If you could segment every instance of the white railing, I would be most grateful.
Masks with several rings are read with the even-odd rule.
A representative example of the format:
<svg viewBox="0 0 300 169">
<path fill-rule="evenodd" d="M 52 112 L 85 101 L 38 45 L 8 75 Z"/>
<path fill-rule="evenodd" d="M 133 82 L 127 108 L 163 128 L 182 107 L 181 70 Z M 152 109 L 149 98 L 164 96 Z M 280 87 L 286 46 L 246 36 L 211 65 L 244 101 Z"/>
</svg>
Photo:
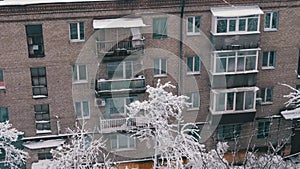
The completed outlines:
<svg viewBox="0 0 300 169">
<path fill-rule="evenodd" d="M 132 128 L 137 127 L 141 127 L 145 125 L 145 118 L 141 117 L 137 117 L 139 118 L 127 118 L 109 119 L 100 119 L 100 130 L 102 131 L 106 129 L 112 129 L 119 130 Z"/>
</svg>

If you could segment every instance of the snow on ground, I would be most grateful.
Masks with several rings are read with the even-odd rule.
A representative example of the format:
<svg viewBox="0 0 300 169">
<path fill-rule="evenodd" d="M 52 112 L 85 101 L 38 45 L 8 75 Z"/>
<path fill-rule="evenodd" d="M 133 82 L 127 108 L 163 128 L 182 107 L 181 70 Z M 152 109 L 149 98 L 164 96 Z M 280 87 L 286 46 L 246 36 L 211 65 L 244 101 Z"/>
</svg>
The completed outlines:
<svg viewBox="0 0 300 169">
<path fill-rule="evenodd" d="M 49 165 L 50 165 L 52 161 L 50 160 L 40 160 L 37 162 L 32 164 L 32 165 L 31 169 L 47 169 Z"/>
</svg>

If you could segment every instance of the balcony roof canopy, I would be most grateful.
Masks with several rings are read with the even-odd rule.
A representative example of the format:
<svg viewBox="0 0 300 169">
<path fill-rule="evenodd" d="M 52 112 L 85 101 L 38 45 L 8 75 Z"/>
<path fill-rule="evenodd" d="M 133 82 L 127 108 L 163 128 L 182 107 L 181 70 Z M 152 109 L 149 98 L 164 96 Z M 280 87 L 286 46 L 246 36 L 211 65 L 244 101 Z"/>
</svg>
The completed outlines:
<svg viewBox="0 0 300 169">
<path fill-rule="evenodd" d="M 300 108 L 298 108 L 291 110 L 287 110 L 281 111 L 281 113 L 285 120 L 286 118 L 286 120 L 299 119 L 300 117 Z"/>
<path fill-rule="evenodd" d="M 144 24 L 142 18 L 118 18 L 116 19 L 109 19 L 93 20 L 93 25 L 94 29 L 99 29 L 116 28 L 135 28 L 148 26 Z"/>
<path fill-rule="evenodd" d="M 263 14 L 263 11 L 258 7 L 260 6 L 255 5 L 253 6 L 241 6 L 223 7 L 213 7 L 212 6 L 211 11 L 213 15 L 213 16 L 220 17 L 234 17 L 243 16 L 256 15 Z"/>
</svg>

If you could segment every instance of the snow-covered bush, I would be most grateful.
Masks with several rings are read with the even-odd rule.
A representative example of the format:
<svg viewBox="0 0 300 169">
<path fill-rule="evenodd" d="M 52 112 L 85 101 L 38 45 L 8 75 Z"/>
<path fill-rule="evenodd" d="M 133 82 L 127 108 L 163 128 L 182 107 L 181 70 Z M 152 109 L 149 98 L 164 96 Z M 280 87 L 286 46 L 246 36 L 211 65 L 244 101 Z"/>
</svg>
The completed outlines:
<svg viewBox="0 0 300 169">
<path fill-rule="evenodd" d="M 27 157 L 28 158 L 29 158 L 28 153 L 16 147 L 15 144 L 18 140 L 19 136 L 24 134 L 22 132 L 18 131 L 14 128 L 12 128 L 12 125 L 7 121 L 8 122 L 0 123 L 0 164 L 13 169 L 16 168 L 20 168 L 25 165 Z"/>
</svg>

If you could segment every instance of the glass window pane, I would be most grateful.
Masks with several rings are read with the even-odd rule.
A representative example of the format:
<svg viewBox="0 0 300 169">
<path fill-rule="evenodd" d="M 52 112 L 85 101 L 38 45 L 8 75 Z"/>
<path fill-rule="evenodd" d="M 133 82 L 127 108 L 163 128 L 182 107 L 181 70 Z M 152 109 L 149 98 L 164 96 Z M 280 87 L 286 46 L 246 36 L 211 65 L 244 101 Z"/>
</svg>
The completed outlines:
<svg viewBox="0 0 300 169">
<path fill-rule="evenodd" d="M 224 111 L 225 109 L 225 93 L 218 93 L 220 94 L 216 94 L 216 111 Z"/>
<path fill-rule="evenodd" d="M 75 106 L 77 118 L 81 118 L 82 117 L 81 108 L 81 102 L 75 102 Z"/>
<path fill-rule="evenodd" d="M 226 110 L 233 110 L 233 104 L 234 98 L 234 94 L 232 91 L 231 93 L 227 93 L 227 103 Z"/>
<path fill-rule="evenodd" d="M 265 28 L 270 28 L 270 23 L 271 13 L 266 13 L 265 16 Z"/>
<path fill-rule="evenodd" d="M 193 17 L 189 17 L 188 20 L 188 32 L 193 32 Z"/>
<path fill-rule="evenodd" d="M 267 90 L 266 95 L 267 93 L 266 98 L 267 103 L 268 102 L 272 102 L 272 89 L 271 88 L 267 88 Z"/>
<path fill-rule="evenodd" d="M 230 20 L 229 23 L 229 31 L 235 31 L 236 29 L 236 20 Z"/>
<path fill-rule="evenodd" d="M 83 106 L 83 115 L 84 117 L 88 117 L 89 115 L 89 102 L 88 101 L 84 101 L 82 102 Z"/>
<path fill-rule="evenodd" d="M 84 40 L 84 23 L 82 22 L 79 23 L 80 29 L 80 40 Z"/>
<path fill-rule="evenodd" d="M 126 70 L 125 69 L 126 72 L 126 77 L 127 79 L 132 78 L 132 62 L 127 62 L 125 63 L 126 65 L 125 64 Z"/>
<path fill-rule="evenodd" d="M 258 18 L 249 18 L 248 21 L 248 31 L 257 31 L 258 25 Z"/>
<path fill-rule="evenodd" d="M 230 72 L 234 72 L 235 70 L 235 58 L 229 58 L 228 61 L 228 70 L 226 71 Z"/>
<path fill-rule="evenodd" d="M 217 33 L 222 33 L 227 32 L 227 20 L 218 20 L 217 23 Z"/>
<path fill-rule="evenodd" d="M 269 66 L 275 66 L 276 58 L 276 52 L 275 51 L 271 51 L 270 53 L 269 51 L 269 60 L 270 58 L 269 62 Z"/>
<path fill-rule="evenodd" d="M 268 52 L 263 52 L 263 61 L 262 66 L 268 66 Z"/>
<path fill-rule="evenodd" d="M 128 137 L 125 135 L 122 134 L 118 135 L 119 148 L 128 148 Z"/>
<path fill-rule="evenodd" d="M 254 56 L 250 57 L 247 57 L 246 60 L 246 70 L 255 70 L 256 64 L 256 57 Z"/>
<path fill-rule="evenodd" d="M 3 70 L 0 69 L 0 82 L 4 81 L 3 76 Z M 1 86 L 1 85 L 0 84 L 0 86 Z"/>
<path fill-rule="evenodd" d="M 112 149 L 116 149 L 117 147 L 117 136 L 116 135 L 112 135 L 111 138 L 111 147 Z"/>
<path fill-rule="evenodd" d="M 195 67 L 194 71 L 197 72 L 201 71 L 200 70 L 200 65 L 201 65 L 200 61 L 200 57 L 196 56 L 194 57 L 195 59 Z"/>
<path fill-rule="evenodd" d="M 155 75 L 159 74 L 160 70 L 159 72 L 159 59 L 154 59 L 154 73 Z"/>
<path fill-rule="evenodd" d="M 135 147 L 135 141 L 134 137 L 130 137 L 130 145 L 128 145 L 132 148 Z"/>
<path fill-rule="evenodd" d="M 245 108 L 246 109 L 253 109 L 254 107 L 254 92 L 252 91 L 247 91 L 246 93 Z"/>
<path fill-rule="evenodd" d="M 78 39 L 78 30 L 77 23 L 70 23 L 70 38 L 73 39 Z"/>
<path fill-rule="evenodd" d="M 79 80 L 87 80 L 86 75 L 86 66 L 84 65 L 79 65 Z"/>
<path fill-rule="evenodd" d="M 244 59 L 246 58 L 242 57 L 238 57 L 237 70 L 240 71 L 244 71 L 245 70 L 244 67 Z"/>
<path fill-rule="evenodd" d="M 187 57 L 187 71 L 189 72 L 193 71 L 193 57 Z"/>
<path fill-rule="evenodd" d="M 77 70 L 78 72 L 77 68 L 77 65 L 73 65 L 73 80 L 78 80 Z"/>
<path fill-rule="evenodd" d="M 198 33 L 200 32 L 200 28 L 201 18 L 200 16 L 196 16 L 195 19 L 195 32 Z"/>
<path fill-rule="evenodd" d="M 167 66 L 166 59 L 161 59 L 161 70 L 162 68 L 161 72 L 162 74 L 166 74 L 167 70 Z"/>
<path fill-rule="evenodd" d="M 273 12 L 272 23 L 272 28 L 275 29 L 277 28 L 278 22 L 277 24 L 278 20 L 278 12 Z"/>
<path fill-rule="evenodd" d="M 195 93 L 193 93 L 193 103 L 192 103 L 194 108 L 200 107 L 199 106 L 199 93 L 197 92 Z"/>
<path fill-rule="evenodd" d="M 246 29 L 246 19 L 239 19 L 239 31 L 245 31 Z"/>
<path fill-rule="evenodd" d="M 8 115 L 8 108 L 2 107 L 0 107 L 0 122 L 7 122 L 5 121 L 9 120 Z"/>
<path fill-rule="evenodd" d="M 226 58 L 222 58 L 218 59 L 217 57 L 216 63 L 217 61 L 216 66 L 216 72 L 226 72 L 227 66 L 226 62 Z"/>
<path fill-rule="evenodd" d="M 244 108 L 244 92 L 237 92 L 236 95 L 236 110 L 243 110 Z"/>
</svg>

